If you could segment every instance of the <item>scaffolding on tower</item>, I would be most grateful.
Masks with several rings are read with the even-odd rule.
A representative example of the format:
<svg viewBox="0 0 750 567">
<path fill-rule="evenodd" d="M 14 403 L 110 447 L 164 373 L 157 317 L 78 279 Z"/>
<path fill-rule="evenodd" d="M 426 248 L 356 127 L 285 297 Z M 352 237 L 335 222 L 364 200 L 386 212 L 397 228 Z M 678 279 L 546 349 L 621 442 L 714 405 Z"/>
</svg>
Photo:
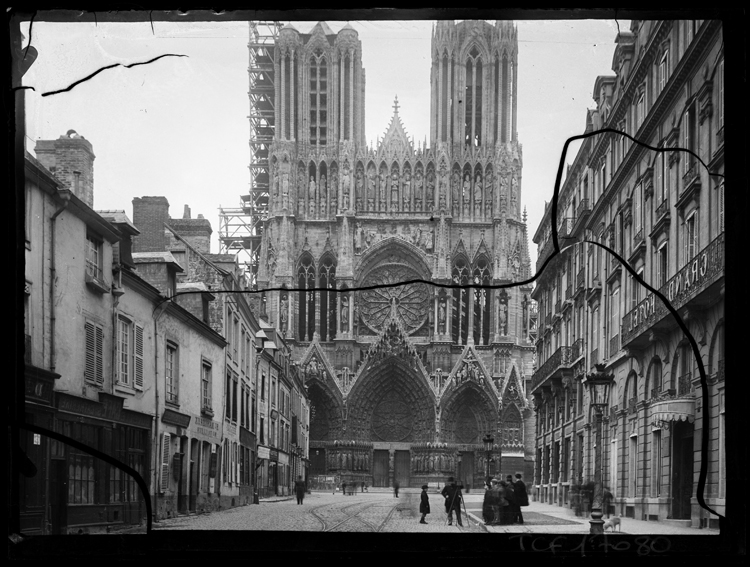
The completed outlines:
<svg viewBox="0 0 750 567">
<path fill-rule="evenodd" d="M 269 155 L 275 129 L 274 46 L 282 25 L 279 21 L 249 21 L 249 87 L 250 161 L 249 165 L 250 179 L 249 192 L 240 196 L 240 205 L 236 208 L 219 208 L 220 223 L 219 238 L 222 253 L 237 255 L 252 288 L 257 290 L 257 279 L 263 221 L 267 218 L 269 201 Z"/>
</svg>

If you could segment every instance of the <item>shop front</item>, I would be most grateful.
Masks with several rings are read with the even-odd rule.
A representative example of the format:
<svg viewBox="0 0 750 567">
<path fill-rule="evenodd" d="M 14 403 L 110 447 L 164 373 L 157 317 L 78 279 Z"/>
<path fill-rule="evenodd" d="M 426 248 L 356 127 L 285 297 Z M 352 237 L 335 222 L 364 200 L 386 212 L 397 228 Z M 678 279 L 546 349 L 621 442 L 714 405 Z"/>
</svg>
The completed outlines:
<svg viewBox="0 0 750 567">
<path fill-rule="evenodd" d="M 145 498 L 134 478 L 119 468 L 100 459 L 83 449 L 53 439 L 50 449 L 50 478 L 54 479 L 50 490 L 51 518 L 55 533 L 88 533 L 107 530 L 114 526 L 141 523 L 146 515 Z M 138 472 L 145 483 L 149 484 L 148 465 L 151 416 L 123 409 L 123 398 L 99 392 L 99 402 L 58 392 L 54 431 L 115 459 Z"/>
</svg>

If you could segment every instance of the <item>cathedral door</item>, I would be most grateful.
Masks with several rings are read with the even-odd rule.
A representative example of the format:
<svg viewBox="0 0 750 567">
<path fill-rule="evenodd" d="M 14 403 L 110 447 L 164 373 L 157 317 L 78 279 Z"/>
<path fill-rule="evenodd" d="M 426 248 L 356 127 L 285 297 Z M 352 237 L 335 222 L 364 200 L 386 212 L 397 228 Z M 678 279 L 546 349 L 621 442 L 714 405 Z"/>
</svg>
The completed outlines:
<svg viewBox="0 0 750 567">
<path fill-rule="evenodd" d="M 408 487 L 410 479 L 410 452 L 402 450 L 395 451 L 394 470 L 394 477 L 401 487 Z"/>
<path fill-rule="evenodd" d="M 374 450 L 373 461 L 373 486 L 378 487 L 389 487 L 389 450 Z"/>
<path fill-rule="evenodd" d="M 459 464 L 458 481 L 466 488 L 472 488 L 474 476 L 474 452 L 463 452 L 461 455 L 461 459 Z"/>
</svg>

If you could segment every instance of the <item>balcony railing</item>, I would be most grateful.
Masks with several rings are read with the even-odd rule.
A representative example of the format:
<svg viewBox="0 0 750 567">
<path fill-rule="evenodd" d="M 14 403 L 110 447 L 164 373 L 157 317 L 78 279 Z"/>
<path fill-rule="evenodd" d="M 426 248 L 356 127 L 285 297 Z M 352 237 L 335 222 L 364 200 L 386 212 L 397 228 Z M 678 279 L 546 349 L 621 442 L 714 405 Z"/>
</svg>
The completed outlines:
<svg viewBox="0 0 750 567">
<path fill-rule="evenodd" d="M 637 398 L 633 397 L 628 400 L 628 413 L 630 414 L 635 413 L 636 408 Z"/>
<path fill-rule="evenodd" d="M 644 229 L 640 228 L 635 234 L 633 238 L 633 249 L 637 248 L 643 241 L 645 244 Z"/>
<path fill-rule="evenodd" d="M 618 410 L 618 406 L 616 405 L 615 405 L 610 408 L 610 413 L 609 418 L 610 416 L 610 421 L 614 421 L 616 419 L 616 415 Z"/>
<path fill-rule="evenodd" d="M 536 271 L 538 272 L 544 263 L 551 255 L 554 250 L 554 246 L 553 239 L 549 238 L 542 246 L 539 251 L 536 266 Z"/>
<path fill-rule="evenodd" d="M 562 306 L 561 300 L 558 299 L 556 302 L 555 307 L 555 311 L 556 313 L 560 313 L 561 311 L 561 304 Z"/>
<path fill-rule="evenodd" d="M 549 326 L 551 323 L 551 314 L 549 313 L 548 312 L 545 316 L 544 320 L 545 322 L 545 326 Z"/>
<path fill-rule="evenodd" d="M 577 288 L 580 288 L 584 286 L 585 280 L 585 268 L 584 270 L 583 268 L 578 271 L 576 279 L 576 284 Z"/>
<path fill-rule="evenodd" d="M 599 362 L 598 355 L 598 348 L 591 350 L 591 352 L 590 359 L 591 357 L 590 364 L 591 368 L 592 368 Z"/>
<path fill-rule="evenodd" d="M 683 178 L 683 192 L 689 190 L 693 184 L 700 181 L 700 177 L 697 168 L 694 164 L 691 164 L 690 168 L 684 173 Z"/>
<path fill-rule="evenodd" d="M 583 339 L 578 338 L 571 347 L 571 361 L 577 360 L 583 353 L 583 349 L 584 343 Z"/>
<path fill-rule="evenodd" d="M 570 235 L 574 226 L 575 222 L 575 218 L 563 218 L 558 228 L 558 237 L 563 238 Z"/>
<path fill-rule="evenodd" d="M 674 310 L 682 307 L 724 275 L 724 242 L 725 236 L 723 232 L 699 253 L 674 276 L 663 285 L 659 290 L 670 302 Z M 627 345 L 634 339 L 665 317 L 669 312 L 665 305 L 652 292 L 622 319 L 622 344 Z M 689 281 L 689 285 L 684 284 Z"/>
<path fill-rule="evenodd" d="M 590 211 L 591 209 L 589 202 L 589 199 L 582 199 L 578 205 L 576 209 L 576 219 L 580 218 L 584 213 Z"/>
<path fill-rule="evenodd" d="M 659 388 L 652 388 L 650 392 L 650 398 L 653 399 L 657 398 L 659 395 Z"/>
<path fill-rule="evenodd" d="M 679 377 L 678 378 L 677 391 L 677 395 L 682 396 L 691 393 L 692 388 L 691 379 L 691 373 L 689 372 Z"/>
<path fill-rule="evenodd" d="M 658 219 L 664 215 L 669 209 L 669 204 L 668 199 L 665 199 L 657 206 L 655 215 L 657 219 Z"/>
<path fill-rule="evenodd" d="M 569 285 L 566 289 L 565 295 L 565 299 L 566 301 L 571 299 L 572 295 L 572 285 Z"/>
<path fill-rule="evenodd" d="M 552 355 L 532 376 L 532 391 L 541 384 L 560 367 L 569 367 L 574 359 L 572 356 L 572 347 L 563 346 L 557 349 Z"/>
</svg>

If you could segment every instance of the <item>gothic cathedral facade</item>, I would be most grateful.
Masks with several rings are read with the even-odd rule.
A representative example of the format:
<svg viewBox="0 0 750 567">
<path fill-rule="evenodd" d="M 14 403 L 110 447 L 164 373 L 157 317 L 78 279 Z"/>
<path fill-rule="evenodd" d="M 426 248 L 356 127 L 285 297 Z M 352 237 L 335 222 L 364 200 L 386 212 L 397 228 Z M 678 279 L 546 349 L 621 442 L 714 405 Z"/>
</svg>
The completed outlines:
<svg viewBox="0 0 750 567">
<path fill-rule="evenodd" d="M 395 103 L 391 123 L 375 148 L 365 143 L 365 71 L 361 62 L 362 44 L 356 31 L 348 24 L 335 34 L 324 21 L 304 35 L 291 26 L 283 27 L 275 45 L 275 134 L 269 157 L 269 215 L 263 226 L 258 284 L 264 290 L 261 312 L 292 345 L 294 363 L 302 374 L 311 398 L 310 474 L 332 477 L 338 482 L 364 482 L 372 486 L 415 486 L 457 475 L 467 487 L 481 487 L 488 470 L 491 476 L 521 473 L 530 482 L 533 470 L 534 418 L 527 391 L 534 365 L 536 320 L 530 285 L 495 289 L 458 288 L 450 284 L 509 284 L 531 278 L 525 213 L 521 210 L 522 156 L 516 133 L 517 32 L 512 22 L 439 21 L 432 33 L 430 146 L 415 143 L 407 135 Z M 483 438 L 488 434 L 495 440 L 489 464 Z"/>
</svg>

